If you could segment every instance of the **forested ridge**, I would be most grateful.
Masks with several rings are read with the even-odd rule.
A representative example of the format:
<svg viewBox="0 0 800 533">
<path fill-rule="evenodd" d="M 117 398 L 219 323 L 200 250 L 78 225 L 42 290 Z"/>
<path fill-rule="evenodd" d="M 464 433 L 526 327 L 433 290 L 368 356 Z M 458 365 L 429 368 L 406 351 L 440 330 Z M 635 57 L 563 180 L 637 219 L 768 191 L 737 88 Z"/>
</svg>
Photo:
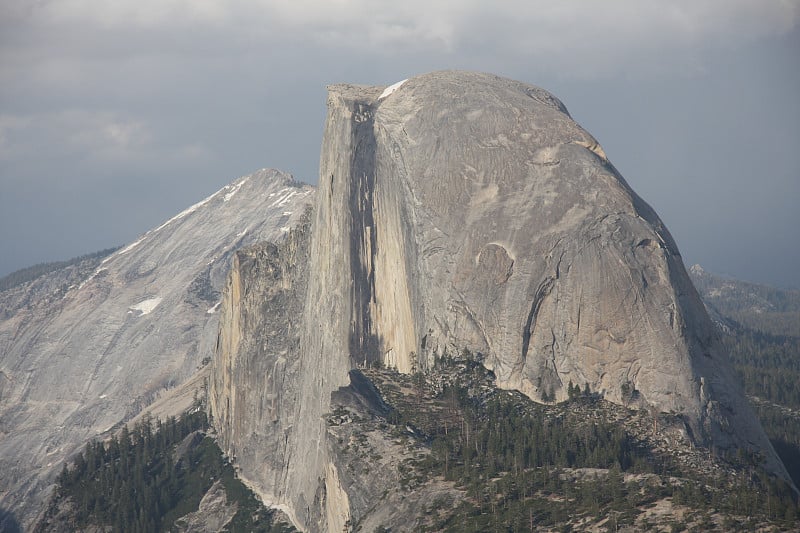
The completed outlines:
<svg viewBox="0 0 800 533">
<path fill-rule="evenodd" d="M 763 427 L 796 484 L 800 487 L 800 291 L 793 289 L 782 289 L 729 279 L 692 268 L 692 278 L 712 316 L 717 316 L 721 339 L 747 394 L 753 402 Z"/>
<path fill-rule="evenodd" d="M 225 460 L 213 439 L 204 432 L 208 429 L 207 417 L 202 409 L 196 408 L 178 418 L 171 417 L 165 422 L 145 419 L 129 430 L 127 426 L 107 440 L 90 442 L 58 476 L 56 489 L 44 518 L 35 529 L 39 532 L 83 530 L 90 526 L 110 527 L 112 532 L 133 532 L 150 533 L 180 529 L 182 517 L 197 510 L 201 499 L 216 481 L 222 481 L 230 506 L 234 506 L 233 517 L 227 524 L 225 531 L 273 533 L 294 531 L 285 525 L 273 522 L 274 511 L 265 509 L 250 491 L 235 477 L 232 466 Z"/>
<path fill-rule="evenodd" d="M 67 260 L 41 263 L 20 269 L 0 278 L 0 292 L 7 290 L 34 280 L 42 276 L 47 274 L 87 260 L 95 260 L 104 258 L 111 254 L 121 247 L 110 248 L 72 258 Z"/>
<path fill-rule="evenodd" d="M 401 490 L 411 493 L 440 478 L 452 483 L 464 495 L 454 500 L 446 495 L 426 501 L 421 517 L 412 525 L 415 531 L 483 532 L 488 531 L 587 530 L 694 530 L 735 531 L 763 527 L 775 531 L 795 529 L 798 504 L 789 486 L 759 469 L 759 456 L 728 452 L 721 456 L 686 445 L 662 446 L 671 440 L 672 428 L 682 424 L 679 416 L 632 409 L 609 403 L 587 388 L 570 384 L 571 398 L 564 403 L 541 405 L 515 391 L 502 391 L 493 386 L 494 376 L 468 353 L 463 357 L 443 360 L 437 369 L 409 376 L 385 369 L 363 369 L 363 374 L 376 385 L 389 409 L 385 425 L 377 424 L 393 441 L 427 449 L 427 453 L 416 453 L 398 465 Z M 356 411 L 340 406 L 330 414 L 328 425 L 362 424 L 351 439 L 340 440 L 345 463 L 357 461 L 381 453 L 360 436 L 377 428 Z M 649 509 L 668 505 L 681 510 L 651 517 Z"/>
</svg>

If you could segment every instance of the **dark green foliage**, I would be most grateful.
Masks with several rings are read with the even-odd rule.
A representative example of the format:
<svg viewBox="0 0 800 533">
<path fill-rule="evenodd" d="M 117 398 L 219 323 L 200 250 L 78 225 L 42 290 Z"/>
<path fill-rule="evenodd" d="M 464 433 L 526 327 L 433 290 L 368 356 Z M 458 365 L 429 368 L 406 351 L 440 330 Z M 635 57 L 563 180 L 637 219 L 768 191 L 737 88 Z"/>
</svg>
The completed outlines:
<svg viewBox="0 0 800 533">
<path fill-rule="evenodd" d="M 568 397 L 571 401 L 572 400 L 576 398 L 580 395 L 580 388 L 576 386 L 574 386 L 572 381 L 570 380 L 568 384 Z"/>
<path fill-rule="evenodd" d="M 722 337 L 724 346 L 742 380 L 747 394 L 784 406 L 800 408 L 800 290 L 785 290 L 737 281 L 723 283 L 722 279 L 712 275 L 705 275 L 694 280 L 703 293 L 705 302 L 728 322 Z M 766 425 L 776 421 L 774 415 L 767 421 L 762 420 Z"/>
<path fill-rule="evenodd" d="M 0 278 L 0 292 L 4 291 L 36 279 L 51 272 L 53 272 L 89 259 L 101 259 L 109 255 L 121 247 L 115 247 L 106 249 L 96 252 L 80 256 L 64 261 L 42 263 L 18 270 Z"/>
<path fill-rule="evenodd" d="M 621 394 L 623 401 L 626 406 L 638 395 L 638 391 L 636 389 L 634 384 L 626 381 L 622 383 L 621 388 Z"/>
<path fill-rule="evenodd" d="M 461 424 L 445 435 L 440 433 L 433 438 L 431 455 L 416 466 L 429 475 L 440 475 L 466 489 L 469 498 L 458 511 L 433 528 L 448 531 L 507 531 L 551 526 L 583 513 L 596 517 L 612 512 L 620 523 L 632 523 L 634 515 L 632 504 L 654 497 L 654 494 L 639 495 L 638 487 L 629 493 L 636 496 L 629 500 L 621 472 L 642 464 L 648 470 L 647 462 L 622 428 L 602 421 L 576 427 L 562 419 L 543 416 L 535 407 L 513 394 L 503 394 L 483 404 L 472 399 L 465 389 L 450 389 L 443 394 L 455 398 L 462 417 Z M 576 483 L 564 481 L 564 468 L 610 468 L 608 475 Z M 568 500 L 550 501 L 548 495 L 568 493 Z M 572 389 L 580 394 L 579 386 Z"/>
<path fill-rule="evenodd" d="M 625 469 L 632 465 L 635 448 L 622 427 L 601 421 L 577 429 L 560 418 L 544 418 L 530 406 L 526 406 L 513 395 L 502 395 L 491 399 L 484 405 L 473 403 L 464 389 L 457 389 L 444 392 L 456 397 L 462 414 L 462 429 L 446 435 L 437 435 L 433 442 L 442 441 L 441 450 L 447 450 L 454 464 L 458 464 L 460 469 L 453 469 L 452 476 L 459 476 L 464 474 L 470 477 L 544 466 L 571 467 L 591 467 L 606 468 L 616 464 Z"/>
<path fill-rule="evenodd" d="M 454 512 L 431 503 L 424 515 L 437 518 L 421 527 L 428 531 L 512 531 L 572 528 L 579 531 L 606 519 L 605 528 L 633 527 L 645 507 L 661 499 L 672 497 L 674 502 L 693 509 L 695 525 L 709 522 L 709 513 L 720 512 L 738 517 L 749 515 L 789 528 L 794 527 L 798 508 L 788 485 L 759 473 L 757 457 L 722 457 L 724 471 L 737 471 L 744 475 L 716 477 L 676 463 L 670 454 L 655 453 L 645 442 L 636 441 L 616 418 L 606 419 L 607 402 L 571 383 L 566 388 L 572 400 L 555 406 L 538 405 L 519 393 L 492 389 L 490 375 L 480 364 L 450 363 L 445 376 L 459 376 L 438 392 L 427 391 L 418 377 L 413 380 L 420 385 L 413 395 L 398 393 L 401 377 L 373 375 L 393 408 L 386 422 L 398 425 L 397 435 L 408 435 L 407 427 L 414 428 L 413 438 L 430 448 L 431 453 L 399 464 L 402 489 L 412 491 L 427 479 L 440 477 L 453 482 L 465 492 L 466 497 Z M 628 411 L 632 417 L 648 417 L 647 412 Z M 429 383 L 439 383 L 441 378 L 433 377 Z"/>
<path fill-rule="evenodd" d="M 229 501 L 234 501 L 238 503 L 238 510 L 236 514 L 226 527 L 226 531 L 233 533 L 290 533 L 297 530 L 284 524 L 273 522 L 274 511 L 266 509 L 255 496 L 252 491 L 236 478 L 233 468 L 227 463 L 222 473 L 222 480 Z M 220 450 L 215 446 L 218 455 Z"/>
<path fill-rule="evenodd" d="M 722 278 L 705 273 L 693 278 L 707 305 L 726 322 L 721 335 L 724 347 L 732 361 L 748 395 L 755 398 L 756 408 L 764 429 L 793 479 L 796 485 L 800 486 L 800 391 L 800 290 L 787 290 Z"/>
<path fill-rule="evenodd" d="M 731 359 L 748 395 L 757 399 L 756 410 L 766 432 L 796 485 L 800 486 L 800 381 L 800 291 L 788 291 L 750 284 L 742 284 L 748 290 L 733 288 L 742 292 L 735 297 L 713 300 L 713 307 L 730 322 L 730 326 L 721 335 L 724 348 Z M 749 300 L 757 296 L 770 304 L 769 311 L 754 310 Z"/>
<path fill-rule="evenodd" d="M 790 412 L 777 406 L 768 404 L 757 404 L 755 407 L 760 420 L 777 453 L 783 462 L 796 485 L 800 487 L 800 414 Z"/>
<path fill-rule="evenodd" d="M 737 328 L 730 334 L 722 336 L 723 343 L 744 385 L 746 393 L 788 407 L 800 408 L 800 333 L 796 336 L 778 336 L 747 329 Z"/>
<path fill-rule="evenodd" d="M 201 496 L 210 485 L 207 481 L 210 472 L 196 472 L 190 468 L 198 465 L 205 451 L 201 445 L 176 461 L 173 453 L 175 446 L 190 434 L 206 426 L 205 413 L 198 411 L 178 419 L 170 418 L 165 425 L 158 422 L 155 433 L 149 420 L 136 425 L 130 433 L 125 427 L 119 438 L 114 437 L 106 443 L 98 441 L 88 443 L 84 451 L 75 458 L 71 469 L 65 466 L 58 478 L 53 510 L 59 501 L 69 500 L 73 506 L 73 526 L 84 527 L 90 524 L 104 524 L 113 526 L 114 531 L 158 531 L 168 527 L 176 517 L 197 508 Z"/>
<path fill-rule="evenodd" d="M 213 440 L 204 434 L 207 424 L 206 415 L 200 410 L 153 424 L 148 418 L 129 431 L 125 426 L 120 434 L 105 442 L 89 442 L 84 451 L 76 456 L 70 469 L 65 466 L 57 481 L 57 488 L 49 506 L 46 519 L 36 529 L 46 531 L 50 520 L 65 520 L 56 516 L 63 504 L 72 505 L 66 526 L 72 529 L 81 529 L 91 524 L 110 526 L 114 532 L 146 532 L 169 531 L 177 519 L 197 509 L 201 499 L 215 481 L 221 479 L 229 501 L 238 502 L 238 511 L 229 525 L 229 531 L 256 531 L 260 532 L 283 531 L 281 527 L 272 528 L 272 513 L 260 506 L 250 491 L 235 478 L 232 467 L 223 460 L 221 452 Z"/>
</svg>

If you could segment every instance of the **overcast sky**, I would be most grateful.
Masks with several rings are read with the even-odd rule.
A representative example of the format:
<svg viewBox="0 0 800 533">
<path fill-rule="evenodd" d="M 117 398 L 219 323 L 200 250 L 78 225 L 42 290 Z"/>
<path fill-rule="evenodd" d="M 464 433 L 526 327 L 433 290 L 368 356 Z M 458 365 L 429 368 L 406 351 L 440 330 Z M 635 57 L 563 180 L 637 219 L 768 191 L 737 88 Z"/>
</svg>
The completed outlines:
<svg viewBox="0 0 800 533">
<path fill-rule="evenodd" d="M 0 275 L 37 262 L 57 260 L 124 243 L 237 178 L 261 167 L 279 168 L 316 184 L 327 84 L 338 82 L 389 84 L 418 73 L 451 68 L 487 71 L 543 86 L 564 101 L 574 118 L 595 136 L 631 186 L 653 206 L 670 229 L 688 263 L 745 280 L 800 287 L 800 0 L 574 1 L 380 0 L 113 0 L 1 0 L 0 5 Z"/>
</svg>

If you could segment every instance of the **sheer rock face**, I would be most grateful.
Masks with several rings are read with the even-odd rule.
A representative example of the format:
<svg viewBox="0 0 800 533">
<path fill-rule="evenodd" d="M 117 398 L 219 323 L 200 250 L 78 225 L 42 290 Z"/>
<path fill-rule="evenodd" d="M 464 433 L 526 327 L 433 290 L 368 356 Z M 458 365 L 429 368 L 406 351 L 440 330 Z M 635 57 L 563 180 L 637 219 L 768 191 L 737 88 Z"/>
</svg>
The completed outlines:
<svg viewBox="0 0 800 533">
<path fill-rule="evenodd" d="M 238 251 L 235 255 L 222 300 L 216 355 L 212 363 L 209 393 L 209 408 L 220 446 L 233 460 L 239 476 L 268 504 L 283 509 L 296 524 L 301 521 L 295 515 L 304 502 L 291 501 L 294 467 L 293 458 L 297 437 L 305 435 L 319 442 L 315 417 L 300 422 L 298 416 L 303 404 L 319 402 L 313 386 L 303 391 L 301 372 L 309 372 L 302 364 L 299 347 L 307 282 L 308 242 L 308 220 L 292 230 L 280 245 L 264 243 Z M 312 495 L 316 488 L 316 477 L 309 489 Z"/>
<path fill-rule="evenodd" d="M 332 86 L 318 200 L 348 196 L 351 220 L 339 225 L 350 239 L 354 310 L 348 324 L 336 323 L 349 338 L 348 351 L 356 360 L 377 358 L 404 371 L 429 365 L 445 351 L 466 348 L 484 355 L 500 386 L 518 389 L 534 399 L 567 399 L 569 381 L 622 403 L 624 390 L 636 390 L 641 401 L 658 409 L 682 413 L 696 443 L 727 447 L 750 442 L 773 453 L 740 393 L 707 314 L 688 277 L 674 241 L 653 210 L 634 193 L 606 158 L 597 141 L 575 123 L 557 99 L 539 88 L 485 74 L 445 72 L 411 78 L 387 95 L 374 88 Z M 337 130 L 349 123 L 351 132 Z"/>
<path fill-rule="evenodd" d="M 218 330 L 219 301 L 234 249 L 265 240 L 280 240 L 300 218 L 313 196 L 313 188 L 296 183 L 289 175 L 272 170 L 263 170 L 234 182 L 126 246 L 77 278 L 73 269 L 59 271 L 2 295 L 3 314 L 0 328 L 0 509 L 13 512 L 25 527 L 42 508 L 55 475 L 65 460 L 88 441 L 136 415 L 141 409 L 187 380 L 213 354 Z"/>
<path fill-rule="evenodd" d="M 406 372 L 432 365 L 437 357 L 463 349 L 482 354 L 501 387 L 518 389 L 534 399 L 566 399 L 569 381 L 618 402 L 636 401 L 658 410 L 682 413 L 690 437 L 700 445 L 719 447 L 743 446 L 762 450 L 772 471 L 787 476 L 736 384 L 713 327 L 685 271 L 675 243 L 653 210 L 632 191 L 608 160 L 596 140 L 573 121 L 560 101 L 540 88 L 486 74 L 441 72 L 416 77 L 389 88 L 342 85 L 330 86 L 315 213 L 309 236 L 304 230 L 301 272 L 292 273 L 292 247 L 265 258 L 277 288 L 250 278 L 264 267 L 241 259 L 228 285 L 212 389 L 217 427 L 242 471 L 267 501 L 287 507 L 299 528 L 339 531 L 350 517 L 347 489 L 337 471 L 321 416 L 330 410 L 330 394 L 348 383 L 348 369 L 377 361 Z M 242 325 L 260 304 L 244 287 L 288 303 L 271 311 L 266 334 Z M 232 373 L 244 377 L 253 364 L 267 372 L 250 376 L 246 392 Z M 273 424 L 269 429 L 249 421 L 248 409 L 256 409 L 255 419 Z"/>
</svg>

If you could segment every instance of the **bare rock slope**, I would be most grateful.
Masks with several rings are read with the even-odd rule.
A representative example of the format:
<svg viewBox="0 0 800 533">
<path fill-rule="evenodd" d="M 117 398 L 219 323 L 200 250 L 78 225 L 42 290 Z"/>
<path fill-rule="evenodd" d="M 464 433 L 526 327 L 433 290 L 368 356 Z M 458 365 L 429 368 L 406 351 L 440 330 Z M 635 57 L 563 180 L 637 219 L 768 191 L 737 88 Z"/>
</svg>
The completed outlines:
<svg viewBox="0 0 800 533">
<path fill-rule="evenodd" d="M 220 295 L 234 249 L 265 240 L 279 241 L 303 214 L 314 195 L 313 188 L 295 182 L 290 176 L 273 170 L 263 170 L 237 180 L 206 199 L 194 205 L 87 270 L 84 265 L 58 272 L 0 295 L 3 316 L 0 326 L 0 509 L 11 510 L 22 525 L 29 525 L 49 494 L 49 486 L 64 460 L 89 440 L 130 419 L 148 405 L 192 376 L 214 351 L 218 327 Z"/>
<path fill-rule="evenodd" d="M 481 354 L 501 387 L 517 389 L 536 400 L 565 400 L 571 382 L 619 403 L 636 397 L 642 407 L 681 414 L 689 438 L 699 445 L 720 448 L 741 446 L 761 451 L 770 469 L 786 477 L 785 471 L 739 390 L 709 318 L 685 270 L 676 245 L 655 212 L 633 192 L 606 157 L 596 140 L 572 120 L 562 103 L 541 88 L 485 74 L 441 72 L 419 76 L 386 88 L 345 85 L 330 86 L 314 219 L 281 247 L 251 251 L 238 257 L 225 294 L 217 356 L 213 364 L 210 402 L 223 447 L 235 458 L 241 473 L 268 502 L 285 507 L 299 528 L 340 532 L 350 519 L 352 502 L 332 454 L 323 417 L 330 409 L 330 394 L 349 383 L 348 370 L 377 361 L 405 372 L 428 368 L 437 357 L 465 349 Z M 272 302 L 269 316 L 264 316 L 264 300 Z"/>
</svg>

